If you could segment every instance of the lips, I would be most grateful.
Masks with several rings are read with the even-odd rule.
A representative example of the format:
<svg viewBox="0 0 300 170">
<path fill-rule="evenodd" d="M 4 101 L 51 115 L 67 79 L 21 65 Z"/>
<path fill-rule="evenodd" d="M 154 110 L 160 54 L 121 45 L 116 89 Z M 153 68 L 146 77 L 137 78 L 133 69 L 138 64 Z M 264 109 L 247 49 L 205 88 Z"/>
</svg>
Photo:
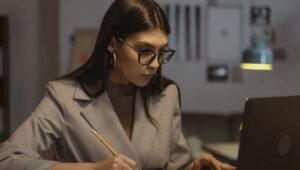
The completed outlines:
<svg viewBox="0 0 300 170">
<path fill-rule="evenodd" d="M 145 74 L 142 76 L 151 78 L 153 75 L 154 74 Z"/>
<path fill-rule="evenodd" d="M 142 76 L 146 79 L 151 79 L 153 76 L 153 74 L 143 74 Z"/>
</svg>

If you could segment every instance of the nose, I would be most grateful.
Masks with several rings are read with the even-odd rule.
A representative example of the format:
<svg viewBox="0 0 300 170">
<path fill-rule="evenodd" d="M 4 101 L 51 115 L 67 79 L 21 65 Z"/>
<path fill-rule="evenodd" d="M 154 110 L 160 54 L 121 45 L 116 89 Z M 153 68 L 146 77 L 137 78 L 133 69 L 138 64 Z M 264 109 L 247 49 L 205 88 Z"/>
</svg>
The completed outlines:
<svg viewBox="0 0 300 170">
<path fill-rule="evenodd" d="M 157 69 L 160 65 L 159 60 L 158 62 L 158 57 L 154 57 L 156 58 L 147 66 L 152 69 Z"/>
</svg>

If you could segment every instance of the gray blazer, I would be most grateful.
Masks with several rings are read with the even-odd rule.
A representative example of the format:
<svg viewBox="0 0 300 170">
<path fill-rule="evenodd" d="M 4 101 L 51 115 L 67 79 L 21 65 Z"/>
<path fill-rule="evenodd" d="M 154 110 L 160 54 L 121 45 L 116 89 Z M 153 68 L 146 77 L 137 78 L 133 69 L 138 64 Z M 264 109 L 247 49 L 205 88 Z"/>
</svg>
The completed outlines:
<svg viewBox="0 0 300 170">
<path fill-rule="evenodd" d="M 49 170 L 57 161 L 64 162 L 96 162 L 108 158 L 112 156 L 108 149 L 101 143 L 97 139 L 91 131 L 89 125 L 80 115 L 81 112 L 92 125 L 98 133 L 108 141 L 117 152 L 128 156 L 136 161 L 140 169 L 178 169 L 186 165 L 190 158 L 187 145 L 181 130 L 181 114 L 179 106 L 178 92 L 175 85 L 168 86 L 163 93 L 159 96 L 151 98 L 149 110 L 158 125 L 156 129 L 147 119 L 143 107 L 141 96 L 138 90 L 135 102 L 135 115 L 131 141 L 127 136 L 115 112 L 106 92 L 94 99 L 89 97 L 81 88 L 77 82 L 72 80 L 61 80 L 48 83 L 45 94 L 43 98 L 33 113 L 29 117 L 13 134 L 8 140 L 1 144 L 0 149 L 0 170 Z M 45 156 L 49 148 L 55 148 L 56 160 L 50 160 Z"/>
</svg>

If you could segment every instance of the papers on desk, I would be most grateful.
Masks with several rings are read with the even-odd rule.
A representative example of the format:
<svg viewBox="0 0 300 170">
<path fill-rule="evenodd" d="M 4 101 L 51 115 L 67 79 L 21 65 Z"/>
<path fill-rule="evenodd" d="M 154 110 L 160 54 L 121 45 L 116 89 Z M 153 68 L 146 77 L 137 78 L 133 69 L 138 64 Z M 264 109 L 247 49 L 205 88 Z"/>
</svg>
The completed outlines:
<svg viewBox="0 0 300 170">
<path fill-rule="evenodd" d="M 207 143 L 203 145 L 203 149 L 206 150 L 214 155 L 215 155 L 227 160 L 229 162 L 236 162 L 238 157 L 239 143 L 237 142 L 225 142 L 223 143 Z"/>
</svg>

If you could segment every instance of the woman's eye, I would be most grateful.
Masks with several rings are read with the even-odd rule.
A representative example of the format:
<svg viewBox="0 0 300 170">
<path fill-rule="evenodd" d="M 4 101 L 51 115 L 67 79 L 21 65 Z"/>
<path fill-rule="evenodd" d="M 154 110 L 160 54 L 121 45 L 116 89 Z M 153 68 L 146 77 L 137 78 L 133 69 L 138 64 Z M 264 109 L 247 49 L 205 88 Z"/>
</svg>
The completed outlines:
<svg viewBox="0 0 300 170">
<path fill-rule="evenodd" d="M 148 47 L 138 47 L 137 50 L 141 52 L 147 52 L 152 51 L 152 49 Z"/>
<path fill-rule="evenodd" d="M 139 52 L 152 52 L 152 50 L 150 49 L 138 49 Z"/>
</svg>

